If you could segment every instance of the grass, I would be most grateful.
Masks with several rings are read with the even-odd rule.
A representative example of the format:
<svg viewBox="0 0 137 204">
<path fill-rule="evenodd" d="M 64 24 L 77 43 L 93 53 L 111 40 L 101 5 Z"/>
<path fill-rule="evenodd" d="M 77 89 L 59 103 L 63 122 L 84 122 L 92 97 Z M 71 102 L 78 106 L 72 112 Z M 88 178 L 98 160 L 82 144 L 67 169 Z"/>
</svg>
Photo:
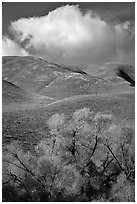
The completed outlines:
<svg viewBox="0 0 137 204">
<path fill-rule="evenodd" d="M 11 106 L 11 111 L 5 107 L 8 111 L 3 111 L 3 144 L 9 143 L 9 142 L 15 140 L 13 139 L 18 139 L 24 142 L 24 146 L 32 146 L 38 141 L 42 138 L 46 136 L 48 129 L 46 123 L 47 119 L 52 115 L 56 113 L 64 113 L 67 115 L 68 119 L 72 113 L 76 110 L 84 107 L 88 107 L 95 112 L 106 112 L 110 113 L 114 115 L 116 119 L 116 123 L 127 123 L 130 125 L 134 126 L 134 99 L 133 101 L 134 95 L 127 95 L 123 97 L 122 95 L 113 97 L 115 96 L 105 95 L 103 96 L 98 95 L 93 97 L 88 95 L 83 97 L 82 96 L 76 97 L 56 103 L 42 107 L 40 105 L 37 107 L 33 104 L 29 106 L 29 110 L 27 103 L 23 110 L 16 106 L 15 110 Z M 126 107 L 128 103 L 128 109 Z"/>
<path fill-rule="evenodd" d="M 45 130 L 42 138 L 35 138 L 35 143 L 29 139 L 35 136 L 29 132 L 25 141 L 24 142 L 18 138 L 10 143 L 6 143 L 3 149 L 3 199 L 11 201 L 25 201 L 26 199 L 29 201 L 91 201 L 96 200 L 101 201 L 134 201 L 134 129 L 130 127 L 124 127 L 119 124 L 116 124 L 115 116 L 113 114 L 106 112 L 95 112 L 88 107 L 78 109 L 71 114 L 69 119 L 67 114 L 62 114 L 56 113 L 46 120 L 44 124 Z M 28 150 L 26 148 L 26 142 L 27 138 L 30 145 Z M 22 122 L 21 127 L 23 127 L 25 123 Z M 117 187 L 121 193 L 117 192 Z M 39 127 L 43 127 L 41 123 Z M 28 125 L 27 129 L 31 128 Z M 27 124 L 30 123 L 28 119 Z"/>
<path fill-rule="evenodd" d="M 123 152 L 118 155 L 118 159 L 115 156 L 115 148 L 121 143 L 120 138 L 122 134 L 129 139 L 127 143 L 126 148 L 130 146 L 129 153 L 133 157 L 133 148 L 134 139 L 130 143 L 130 138 L 134 136 L 135 104 L 134 88 L 129 87 L 129 85 L 122 82 L 121 86 L 115 79 L 113 84 L 106 80 L 100 79 L 96 77 L 91 77 L 81 72 L 76 68 L 64 68 L 60 66 L 40 59 L 36 59 L 32 57 L 7 57 L 3 59 L 4 67 L 4 77 L 8 78 L 14 83 L 19 85 L 19 87 L 4 81 L 3 88 L 2 137 L 4 157 L 10 156 L 6 152 L 14 147 L 17 148 L 18 144 L 21 144 L 21 148 L 20 155 L 24 160 L 28 166 L 23 166 L 29 174 L 25 181 L 30 188 L 38 182 L 41 185 L 34 169 L 38 171 L 39 166 L 35 166 L 35 164 L 42 165 L 41 170 L 45 172 L 49 167 L 49 173 L 50 181 L 53 179 L 54 173 L 52 174 L 54 162 L 59 162 L 61 157 L 63 162 L 72 162 L 71 165 L 64 166 L 64 163 L 61 163 L 62 167 L 57 174 L 56 186 L 59 190 L 61 186 L 65 187 L 66 183 L 68 184 L 67 190 L 72 192 L 67 197 L 65 201 L 90 201 L 95 199 L 97 201 L 108 201 L 102 197 L 98 197 L 104 188 L 106 192 L 110 185 L 106 177 L 108 173 L 114 173 L 113 178 L 114 186 L 111 190 L 113 201 L 121 199 L 121 195 L 117 191 L 117 186 L 122 195 L 125 200 L 132 200 L 135 198 L 130 198 L 131 194 L 130 192 L 133 186 L 125 179 L 122 187 L 116 178 L 122 179 L 126 177 L 133 177 L 131 171 L 131 175 L 127 175 L 127 169 L 120 164 L 119 159 L 123 162 L 121 156 Z M 104 177 L 96 170 L 104 159 L 106 155 L 106 148 L 113 158 L 115 165 L 110 161 L 110 170 L 106 171 Z M 101 128 L 104 121 L 111 120 L 112 115 L 113 123 L 110 127 L 106 126 L 108 129 L 106 135 L 100 133 L 94 135 L 96 128 Z M 92 156 L 92 163 L 90 160 L 87 165 L 88 172 L 80 173 L 81 166 L 86 166 L 81 162 L 85 162 L 85 156 L 89 159 L 88 154 Z M 76 189 L 76 194 L 80 189 L 74 187 L 82 185 L 81 193 L 86 191 L 86 197 L 79 198 L 72 195 Z M 59 193 L 54 199 L 54 195 L 50 201 L 57 201 L 57 196 L 61 202 L 66 194 L 60 189 Z M 17 196 L 12 198 L 16 202 L 19 198 L 13 190 L 5 187 L 4 195 L 12 190 L 12 194 Z M 28 198 L 26 196 L 26 201 L 33 198 L 34 189 L 32 189 L 32 196 L 25 187 Z M 79 156 L 76 149 L 78 136 L 80 137 L 78 142 L 82 142 L 86 147 L 79 145 Z M 101 142 L 108 139 L 113 143 L 112 148 L 108 142 L 104 147 Z M 40 190 L 38 185 L 38 193 L 42 199 L 46 199 Z M 64 152 L 58 156 L 53 154 L 53 148 L 57 154 L 60 150 Z M 92 141 L 95 140 L 92 149 L 83 149 L 89 147 Z M 35 167 L 29 170 L 29 165 L 32 160 Z M 106 183 L 103 187 L 99 186 L 102 178 Z M 23 180 L 18 177 L 18 181 L 24 186 Z M 128 188 L 129 193 L 126 197 L 123 196 Z M 60 148 L 54 149 L 56 141 Z M 96 126 L 96 120 L 101 121 L 99 126 Z M 127 160 L 132 164 L 131 158 L 127 156 Z M 99 146 L 98 144 L 97 135 L 100 135 Z M 87 174 L 91 176 L 90 181 L 87 178 Z M 49 185 L 49 193 L 53 186 Z M 20 158 L 15 154 L 15 160 Z M 72 182 L 76 175 L 76 182 Z M 80 159 L 77 165 L 76 159 Z M 18 160 L 17 164 L 23 164 Z M 38 146 L 39 152 L 35 151 Z M 92 197 L 90 191 L 94 192 Z M 113 167 L 117 171 L 113 172 Z M 73 183 L 73 188 L 69 188 Z M 41 156 L 43 150 L 45 153 Z M 24 87 L 25 91 L 20 88 Z M 31 160 L 32 155 L 35 157 Z M 73 175 L 71 179 L 67 179 Z M 30 178 L 30 173 L 33 178 Z M 26 90 L 32 91 L 30 93 Z M 128 152 L 127 149 L 124 154 Z M 120 173 L 123 171 L 124 175 Z M 92 138 L 93 135 L 96 137 Z M 13 173 L 11 176 L 14 177 Z"/>
</svg>

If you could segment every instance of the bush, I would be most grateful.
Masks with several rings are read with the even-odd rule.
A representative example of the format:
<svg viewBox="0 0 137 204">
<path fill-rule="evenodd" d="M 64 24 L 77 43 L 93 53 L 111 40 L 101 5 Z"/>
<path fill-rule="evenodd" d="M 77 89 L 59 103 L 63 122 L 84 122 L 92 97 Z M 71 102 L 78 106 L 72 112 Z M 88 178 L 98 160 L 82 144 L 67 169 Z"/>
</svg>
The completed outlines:
<svg viewBox="0 0 137 204">
<path fill-rule="evenodd" d="M 74 201 L 117 201 L 130 201 L 134 200 L 134 132 L 132 128 L 122 127 L 115 124 L 115 120 L 111 114 L 105 113 L 94 113 L 88 108 L 84 108 L 75 111 L 70 119 L 62 114 L 55 114 L 51 116 L 47 122 L 49 129 L 49 135 L 42 139 L 35 147 L 35 151 L 33 153 L 29 151 L 25 153 L 19 141 L 15 141 L 11 144 L 7 145 L 3 154 L 3 200 L 6 201 Z M 6 196 L 6 191 L 8 191 L 8 196 Z"/>
<path fill-rule="evenodd" d="M 135 202 L 135 187 L 133 183 L 131 183 L 124 172 L 123 172 L 117 177 L 117 181 L 113 186 L 111 190 L 111 192 L 112 196 L 111 201 L 118 202 Z"/>
</svg>

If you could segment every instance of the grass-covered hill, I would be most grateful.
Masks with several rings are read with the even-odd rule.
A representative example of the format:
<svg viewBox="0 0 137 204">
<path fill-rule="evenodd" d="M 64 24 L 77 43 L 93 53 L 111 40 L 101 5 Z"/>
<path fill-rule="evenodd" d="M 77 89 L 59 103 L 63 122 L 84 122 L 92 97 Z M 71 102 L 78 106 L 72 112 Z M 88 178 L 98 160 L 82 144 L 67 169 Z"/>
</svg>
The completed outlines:
<svg viewBox="0 0 137 204">
<path fill-rule="evenodd" d="M 31 57 L 6 57 L 3 61 L 3 77 L 4 79 L 9 81 L 19 87 L 33 93 L 38 93 L 42 95 L 51 96 L 53 96 L 59 98 L 63 98 L 75 95 L 88 94 L 97 92 L 101 92 L 111 86 L 108 82 L 98 78 L 87 75 L 84 71 L 81 70 L 76 67 L 72 67 L 60 66 L 56 64 L 48 62 L 44 60 Z"/>
<path fill-rule="evenodd" d="M 115 63 L 109 63 L 97 68 L 93 70 L 86 68 L 81 69 L 77 67 L 59 65 L 52 63 L 40 58 L 11 56 L 9 57 L 3 57 L 3 69 L 2 96 L 3 101 L 2 124 L 3 160 L 3 201 L 15 202 L 20 201 L 25 202 L 47 202 L 68 201 L 72 202 L 79 201 L 97 202 L 134 201 L 135 197 L 134 192 L 135 179 L 134 142 L 135 115 L 134 72 L 134 68 L 127 65 L 119 65 Z"/>
<path fill-rule="evenodd" d="M 32 98 L 31 94 L 27 92 L 24 90 L 23 90 L 10 82 L 6 81 L 7 80 L 2 80 L 2 99 L 4 104 L 17 103 L 24 103 L 28 102 L 32 100 Z"/>
<path fill-rule="evenodd" d="M 128 86 L 130 85 L 135 86 L 134 77 L 134 72 L 133 67 L 122 65 L 117 66 L 113 64 L 108 66 L 108 65 L 101 67 L 97 70 L 96 76 L 92 76 L 87 73 L 76 67 L 68 66 L 68 67 L 55 64 L 39 58 L 27 57 L 3 57 L 3 79 L 4 79 L 29 92 L 56 98 L 61 99 L 72 96 L 79 95 L 98 93 L 102 93 L 115 92 L 119 89 L 123 91 L 124 87 L 130 89 Z"/>
<path fill-rule="evenodd" d="M 113 62 L 109 62 L 101 65 L 96 66 L 90 65 L 85 68 L 85 72 L 87 72 L 89 74 L 94 76 L 94 75 L 108 80 L 115 84 L 117 83 L 119 85 L 125 82 L 127 82 L 129 85 L 134 86 L 135 84 L 135 68 L 133 66 L 125 64 L 117 63 Z"/>
</svg>

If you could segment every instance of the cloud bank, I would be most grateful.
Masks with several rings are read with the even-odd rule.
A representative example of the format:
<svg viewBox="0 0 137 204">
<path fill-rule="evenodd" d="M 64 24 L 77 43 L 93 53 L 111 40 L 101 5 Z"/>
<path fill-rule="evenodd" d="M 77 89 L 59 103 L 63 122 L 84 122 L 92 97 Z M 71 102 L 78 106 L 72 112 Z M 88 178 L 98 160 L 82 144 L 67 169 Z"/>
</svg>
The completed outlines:
<svg viewBox="0 0 137 204">
<path fill-rule="evenodd" d="M 15 42 L 10 40 L 9 38 L 4 37 L 3 42 L 3 54 L 5 55 L 15 53 L 13 54 L 19 53 L 20 55 L 24 55 L 28 53 L 31 55 L 40 56 L 53 61 L 60 63 L 78 64 L 85 63 L 89 64 L 92 63 L 100 63 L 108 61 L 120 61 L 132 63 L 134 60 L 134 26 L 129 21 L 122 23 L 118 23 L 112 24 L 108 23 L 101 19 L 101 17 L 92 11 L 88 11 L 83 13 L 78 6 L 71 5 L 65 5 L 67 6 L 60 7 L 50 12 L 46 16 L 26 18 L 21 18 L 16 21 L 12 22 L 9 29 L 13 36 L 14 36 Z"/>
<path fill-rule="evenodd" d="M 19 55 L 24 56 L 29 55 L 29 53 L 24 49 L 20 47 L 20 45 L 9 38 L 7 37 L 3 37 L 2 42 L 2 55 L 7 56 L 13 56 L 11 55 L 21 56 Z"/>
</svg>

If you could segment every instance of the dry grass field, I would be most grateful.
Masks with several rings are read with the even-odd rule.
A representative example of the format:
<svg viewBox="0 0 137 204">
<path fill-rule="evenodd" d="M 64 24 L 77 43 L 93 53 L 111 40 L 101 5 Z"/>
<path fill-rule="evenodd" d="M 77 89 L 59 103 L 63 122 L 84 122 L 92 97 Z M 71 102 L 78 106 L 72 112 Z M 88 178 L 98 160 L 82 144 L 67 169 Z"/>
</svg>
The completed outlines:
<svg viewBox="0 0 137 204">
<path fill-rule="evenodd" d="M 3 103 L 2 122 L 3 162 L 3 201 L 90 201 L 134 201 L 134 145 L 135 111 L 135 96 L 134 89 L 135 83 L 134 74 L 134 70 L 133 66 L 113 64 L 105 64 L 96 72 L 92 73 L 88 69 L 58 65 L 39 58 L 29 57 L 20 57 L 12 56 L 10 57 L 3 57 L 3 73 L 2 96 Z"/>
</svg>

